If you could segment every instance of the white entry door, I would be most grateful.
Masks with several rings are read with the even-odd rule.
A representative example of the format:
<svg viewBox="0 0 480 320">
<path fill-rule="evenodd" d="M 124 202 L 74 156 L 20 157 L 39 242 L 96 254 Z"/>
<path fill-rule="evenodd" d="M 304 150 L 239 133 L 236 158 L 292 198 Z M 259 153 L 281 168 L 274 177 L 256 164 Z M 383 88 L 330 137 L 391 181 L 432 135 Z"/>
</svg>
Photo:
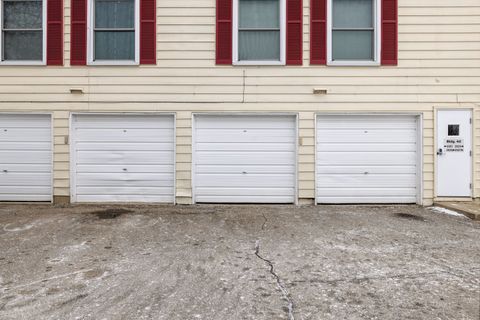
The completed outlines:
<svg viewBox="0 0 480 320">
<path fill-rule="evenodd" d="M 217 203 L 294 203 L 296 190 L 296 116 L 236 115 L 221 116 L 213 115 L 199 115 L 195 117 L 194 146 L 194 194 L 196 202 Z"/>
<path fill-rule="evenodd" d="M 444 197 L 471 197 L 472 170 L 472 137 L 471 112 L 463 110 L 440 110 L 437 116 L 437 196 Z"/>
<path fill-rule="evenodd" d="M 72 120 L 72 202 L 174 202 L 174 117 L 169 115 L 104 115 L 86 114 L 84 115 L 75 115 Z"/>
</svg>

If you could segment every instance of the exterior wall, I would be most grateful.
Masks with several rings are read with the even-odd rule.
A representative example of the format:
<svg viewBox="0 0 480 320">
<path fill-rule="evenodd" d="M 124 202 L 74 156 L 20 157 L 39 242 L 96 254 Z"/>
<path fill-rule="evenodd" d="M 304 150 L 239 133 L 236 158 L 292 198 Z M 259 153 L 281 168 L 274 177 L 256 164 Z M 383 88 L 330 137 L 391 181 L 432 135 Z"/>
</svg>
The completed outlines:
<svg viewBox="0 0 480 320">
<path fill-rule="evenodd" d="M 434 120 L 435 108 L 476 108 L 480 103 L 480 6 L 477 0 L 399 0 L 399 65 L 392 67 L 330 67 L 309 65 L 309 0 L 304 0 L 304 65 L 297 67 L 245 67 L 215 66 L 215 0 L 157 0 L 157 66 L 70 67 L 70 1 L 65 0 L 65 67 L 0 66 L 0 111 L 31 112 L 53 112 L 55 152 L 54 159 L 54 196 L 66 198 L 69 194 L 69 112 L 176 112 L 177 136 L 176 174 L 177 204 L 191 204 L 191 138 L 192 112 L 299 112 L 299 203 L 310 203 L 314 197 L 314 155 L 315 114 L 321 112 L 398 112 L 423 114 L 424 172 L 424 204 L 432 203 L 434 196 L 434 169 L 435 165 Z M 475 196 L 480 196 L 480 139 L 480 113 L 475 109 Z M 323 88 L 329 90 L 327 95 L 313 95 L 313 88 Z M 70 94 L 70 88 L 83 88 L 85 94 Z"/>
</svg>

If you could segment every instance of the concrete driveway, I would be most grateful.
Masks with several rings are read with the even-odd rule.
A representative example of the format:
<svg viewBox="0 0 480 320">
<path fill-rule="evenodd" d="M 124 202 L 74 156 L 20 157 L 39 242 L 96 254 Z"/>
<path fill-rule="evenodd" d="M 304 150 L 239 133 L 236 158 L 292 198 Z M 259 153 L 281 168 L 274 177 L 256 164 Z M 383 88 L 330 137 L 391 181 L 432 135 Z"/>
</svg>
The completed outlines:
<svg viewBox="0 0 480 320">
<path fill-rule="evenodd" d="M 306 207 L 282 206 L 109 206 L 78 206 L 63 208 L 39 205 L 0 205 L 0 319 L 219 319 L 223 320 L 248 319 L 465 319 L 479 320 L 480 313 L 480 224 L 461 217 L 451 216 L 416 206 L 328 206 Z"/>
</svg>

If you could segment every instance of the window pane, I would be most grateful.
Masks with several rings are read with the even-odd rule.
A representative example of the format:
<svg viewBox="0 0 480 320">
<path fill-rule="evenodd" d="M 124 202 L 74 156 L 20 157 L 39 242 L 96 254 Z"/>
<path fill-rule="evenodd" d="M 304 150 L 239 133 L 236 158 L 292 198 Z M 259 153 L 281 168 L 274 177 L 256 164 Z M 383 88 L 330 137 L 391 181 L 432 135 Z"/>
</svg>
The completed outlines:
<svg viewBox="0 0 480 320">
<path fill-rule="evenodd" d="M 122 31 L 118 32 L 102 31 L 95 31 L 95 60 L 135 60 L 135 31 Z"/>
<path fill-rule="evenodd" d="M 280 28 L 280 10 L 279 0 L 239 0 L 239 28 Z"/>
<path fill-rule="evenodd" d="M 43 53 L 43 35 L 42 31 L 4 31 L 4 53 L 3 60 L 24 60 L 34 61 L 38 60 L 41 61 L 43 56 L 42 51 Z"/>
<path fill-rule="evenodd" d="M 370 61 L 374 59 L 374 54 L 373 50 L 374 42 L 373 31 L 332 31 L 332 56 L 333 60 L 368 60 Z"/>
<path fill-rule="evenodd" d="M 239 60 L 242 61 L 249 60 L 260 61 L 264 60 L 273 61 L 280 61 L 280 31 L 240 31 L 238 43 L 239 49 Z"/>
<path fill-rule="evenodd" d="M 373 21 L 373 0 L 333 0 L 333 28 L 371 28 L 374 26 Z"/>
<path fill-rule="evenodd" d="M 95 28 L 134 28 L 134 0 L 96 0 L 95 11 Z"/>
<path fill-rule="evenodd" d="M 4 29 L 42 29 L 42 1 L 3 1 L 4 9 L 4 23 L 3 25 Z"/>
</svg>

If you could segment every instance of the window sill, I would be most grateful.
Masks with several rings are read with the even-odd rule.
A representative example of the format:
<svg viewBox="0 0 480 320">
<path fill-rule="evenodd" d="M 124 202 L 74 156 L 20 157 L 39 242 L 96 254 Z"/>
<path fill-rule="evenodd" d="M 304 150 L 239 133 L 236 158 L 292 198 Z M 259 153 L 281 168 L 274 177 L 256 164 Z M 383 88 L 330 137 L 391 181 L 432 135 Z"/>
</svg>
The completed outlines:
<svg viewBox="0 0 480 320">
<path fill-rule="evenodd" d="M 338 66 L 357 67 L 371 66 L 370 67 L 380 66 L 380 62 L 376 61 L 328 61 L 327 65 L 330 66 Z"/>
<path fill-rule="evenodd" d="M 1 61 L 0 64 L 0 66 L 46 66 L 46 62 L 44 61 Z"/>
<path fill-rule="evenodd" d="M 237 61 L 232 63 L 235 66 L 285 66 L 285 62 L 281 61 Z"/>
<path fill-rule="evenodd" d="M 110 61 L 106 60 L 104 61 L 100 60 L 98 61 L 92 61 L 88 62 L 88 65 L 91 66 L 137 66 L 140 64 L 136 61 Z"/>
</svg>

